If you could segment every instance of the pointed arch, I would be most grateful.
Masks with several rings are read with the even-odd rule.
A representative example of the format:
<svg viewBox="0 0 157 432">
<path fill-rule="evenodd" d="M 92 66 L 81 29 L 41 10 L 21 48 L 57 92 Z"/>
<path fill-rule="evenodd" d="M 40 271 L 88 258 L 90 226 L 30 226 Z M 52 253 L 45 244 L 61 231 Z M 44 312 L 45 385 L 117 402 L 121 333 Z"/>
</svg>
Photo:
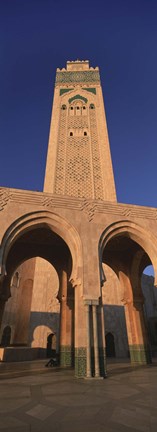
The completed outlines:
<svg viewBox="0 0 157 432">
<path fill-rule="evenodd" d="M 155 276 L 155 281 L 154 283 L 157 287 L 157 239 L 152 233 L 145 229 L 140 225 L 128 220 L 122 220 L 113 223 L 106 228 L 101 235 L 99 243 L 99 252 L 101 275 L 101 280 L 103 280 L 103 274 L 101 266 L 103 252 L 106 246 L 110 240 L 121 235 L 125 235 L 129 237 L 138 244 L 142 247 L 149 257 L 152 264 L 154 268 Z"/>
<path fill-rule="evenodd" d="M 79 234 L 73 226 L 66 220 L 60 216 L 52 212 L 48 211 L 37 211 L 35 212 L 27 213 L 13 222 L 9 227 L 5 233 L 2 240 L 1 249 L 1 273 L 6 274 L 6 262 L 8 254 L 14 243 L 25 233 L 38 228 L 46 226 L 55 233 L 62 238 L 69 248 L 72 258 L 72 269 L 70 279 L 74 286 L 81 283 L 82 273 L 82 246 Z"/>
</svg>

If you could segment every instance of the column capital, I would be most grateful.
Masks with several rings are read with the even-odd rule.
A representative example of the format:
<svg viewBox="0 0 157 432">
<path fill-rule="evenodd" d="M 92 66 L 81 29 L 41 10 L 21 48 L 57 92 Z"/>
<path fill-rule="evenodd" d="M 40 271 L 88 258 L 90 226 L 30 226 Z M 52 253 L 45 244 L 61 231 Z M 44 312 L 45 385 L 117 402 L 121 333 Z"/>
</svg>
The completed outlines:
<svg viewBox="0 0 157 432">
<path fill-rule="evenodd" d="M 100 304 L 99 299 L 90 299 L 84 298 L 83 301 L 84 301 L 84 305 L 91 305 L 96 306 Z"/>
<path fill-rule="evenodd" d="M 74 289 L 76 286 L 80 286 L 82 283 L 81 278 L 78 278 L 74 279 L 72 277 L 69 281 Z"/>
<path fill-rule="evenodd" d="M 92 300 L 92 306 L 98 306 L 99 304 L 99 299 L 96 299 Z"/>
<path fill-rule="evenodd" d="M 92 304 L 91 300 L 87 299 L 83 299 L 84 301 L 84 305 L 86 306 L 90 306 Z"/>
</svg>

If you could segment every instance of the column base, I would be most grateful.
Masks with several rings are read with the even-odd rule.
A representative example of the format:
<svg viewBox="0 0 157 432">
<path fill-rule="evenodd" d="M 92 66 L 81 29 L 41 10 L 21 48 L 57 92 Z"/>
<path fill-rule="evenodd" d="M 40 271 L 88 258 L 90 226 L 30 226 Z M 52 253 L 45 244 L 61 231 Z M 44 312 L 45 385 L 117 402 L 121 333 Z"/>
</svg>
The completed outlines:
<svg viewBox="0 0 157 432">
<path fill-rule="evenodd" d="M 90 377 L 85 376 L 87 377 L 83 377 L 84 379 L 89 380 L 102 380 L 106 377 L 101 376 L 97 377 L 94 376 Z"/>
<path fill-rule="evenodd" d="M 148 364 L 152 363 L 151 354 L 150 350 L 148 346 L 140 345 L 131 345 L 129 346 L 130 354 L 131 364 L 142 364 L 140 365 Z"/>
<path fill-rule="evenodd" d="M 86 361 L 87 352 L 86 347 L 78 347 L 80 348 L 75 348 L 75 376 L 78 378 L 84 378 L 88 380 L 94 380 L 92 379 L 99 380 L 103 379 L 107 377 L 106 366 L 106 359 L 105 350 L 102 348 L 99 349 L 99 358 L 100 372 L 100 376 L 95 376 L 95 372 L 93 367 L 91 373 L 91 376 L 88 377 L 87 374 L 87 359 Z"/>
<path fill-rule="evenodd" d="M 73 347 L 66 345 L 68 346 L 61 346 L 60 349 L 60 366 L 63 367 L 73 367 L 74 365 L 74 352 L 72 348 Z"/>
<path fill-rule="evenodd" d="M 78 347 L 80 348 L 75 348 L 75 376 L 78 378 L 85 378 L 86 376 L 87 362 L 86 358 L 87 354 L 86 348 L 84 347 Z"/>
<path fill-rule="evenodd" d="M 100 377 L 105 378 L 107 377 L 107 373 L 106 358 L 106 349 L 104 348 L 99 348 L 99 359 L 100 373 Z"/>
</svg>

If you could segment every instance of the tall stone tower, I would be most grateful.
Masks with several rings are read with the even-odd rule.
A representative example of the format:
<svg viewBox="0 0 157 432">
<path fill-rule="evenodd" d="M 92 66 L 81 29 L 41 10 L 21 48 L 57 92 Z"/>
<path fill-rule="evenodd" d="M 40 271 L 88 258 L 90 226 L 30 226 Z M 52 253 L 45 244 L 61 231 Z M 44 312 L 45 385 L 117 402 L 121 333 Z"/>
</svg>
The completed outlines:
<svg viewBox="0 0 157 432">
<path fill-rule="evenodd" d="M 98 67 L 95 68 L 89 67 L 89 61 L 77 61 L 67 62 L 66 69 L 57 69 L 52 116 L 49 140 L 45 178 L 44 191 L 59 195 L 70 196 L 89 199 L 112 201 L 116 201 L 116 196 L 108 136 L 99 71 Z"/>
<path fill-rule="evenodd" d="M 12 189 L 0 188 L 0 316 L 2 321 L 0 340 L 9 339 L 15 350 L 8 350 L 5 344 L 0 351 L 0 358 L 6 359 L 5 355 L 14 355 L 16 360 L 31 359 L 45 355 L 50 346 L 59 353 L 61 366 L 75 366 L 75 375 L 81 377 L 98 377 L 106 375 L 106 349 L 105 332 L 108 336 L 107 340 L 113 343 L 112 352 L 129 352 L 132 364 L 145 364 L 150 362 L 149 342 L 143 312 L 143 304 L 144 300 L 141 288 L 141 276 L 146 265 L 152 264 L 157 275 L 157 209 L 117 203 L 102 93 L 98 68 L 89 68 L 89 61 L 77 61 L 67 62 L 66 69 L 57 69 L 45 178 L 44 192 L 27 191 Z M 154 316 L 154 332 L 157 324 Z M 126 333 L 124 338 L 124 328 L 126 324 Z"/>
</svg>

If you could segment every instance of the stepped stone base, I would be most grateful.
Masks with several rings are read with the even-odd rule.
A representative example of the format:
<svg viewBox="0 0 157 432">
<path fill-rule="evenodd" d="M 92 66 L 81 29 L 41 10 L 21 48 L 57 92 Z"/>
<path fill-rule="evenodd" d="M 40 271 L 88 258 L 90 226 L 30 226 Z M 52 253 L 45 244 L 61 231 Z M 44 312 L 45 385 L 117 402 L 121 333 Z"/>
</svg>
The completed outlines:
<svg viewBox="0 0 157 432">
<path fill-rule="evenodd" d="M 46 349 L 42 348 L 21 347 L 3 347 L 5 348 L 0 348 L 0 361 L 3 362 L 15 362 L 28 361 L 35 360 L 40 358 L 42 359 L 46 358 Z"/>
</svg>

